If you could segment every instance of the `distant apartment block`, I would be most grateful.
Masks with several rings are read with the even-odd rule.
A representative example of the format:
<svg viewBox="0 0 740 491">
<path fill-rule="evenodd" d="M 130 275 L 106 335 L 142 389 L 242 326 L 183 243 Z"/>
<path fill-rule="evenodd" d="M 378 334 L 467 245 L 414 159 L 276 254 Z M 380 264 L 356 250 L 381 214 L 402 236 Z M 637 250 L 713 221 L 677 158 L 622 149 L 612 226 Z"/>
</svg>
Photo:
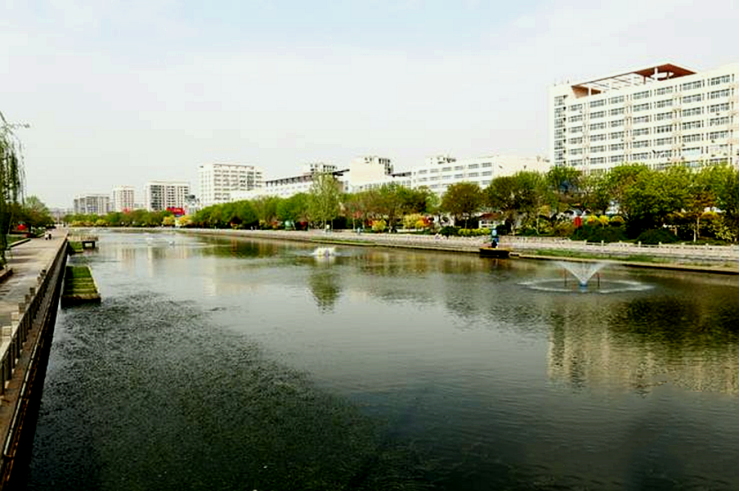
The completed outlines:
<svg viewBox="0 0 740 491">
<path fill-rule="evenodd" d="M 252 165 L 211 163 L 199 166 L 200 200 L 203 207 L 230 201 L 232 192 L 247 191 L 262 187 L 264 183 L 263 172 L 261 168 Z"/>
<path fill-rule="evenodd" d="M 451 184 L 462 182 L 473 182 L 484 188 L 488 186 L 495 177 L 512 175 L 520 171 L 527 171 L 548 172 L 551 163 L 543 157 L 526 157 L 495 155 L 464 159 L 457 159 L 448 155 L 428 157 L 424 165 L 416 167 L 411 170 L 411 187 L 427 187 L 436 194 L 442 195 Z"/>
<path fill-rule="evenodd" d="M 129 186 L 118 186 L 120 187 L 113 188 L 111 198 L 111 211 L 120 212 L 135 210 L 134 188 Z"/>
<path fill-rule="evenodd" d="M 641 162 L 658 169 L 674 165 L 699 166 L 724 162 L 738 166 L 738 64 L 727 65 L 713 70 L 697 72 L 671 64 L 664 64 L 573 84 L 569 83 L 553 86 L 550 91 L 550 156 L 554 166 L 569 166 L 588 172 L 601 172 L 622 163 Z"/>
<path fill-rule="evenodd" d="M 274 179 L 265 180 L 263 186 L 247 191 L 237 191 L 230 193 L 230 201 L 235 201 L 258 198 L 262 196 L 274 196 L 285 198 L 292 196 L 299 193 L 309 193 L 315 176 L 320 173 L 330 173 L 337 177 L 341 176 L 344 171 L 338 171 L 336 165 L 319 162 L 311 162 L 303 165 L 301 173 L 297 175 Z"/>
<path fill-rule="evenodd" d="M 181 182 L 155 181 L 146 182 L 145 189 L 145 206 L 148 211 L 162 211 L 168 208 L 185 208 L 186 204 L 186 198 L 190 193 L 190 188 L 189 183 Z"/>
<path fill-rule="evenodd" d="M 74 199 L 73 209 L 75 214 L 89 214 L 106 215 L 110 210 L 110 196 L 103 194 L 85 194 L 76 196 Z"/>
</svg>

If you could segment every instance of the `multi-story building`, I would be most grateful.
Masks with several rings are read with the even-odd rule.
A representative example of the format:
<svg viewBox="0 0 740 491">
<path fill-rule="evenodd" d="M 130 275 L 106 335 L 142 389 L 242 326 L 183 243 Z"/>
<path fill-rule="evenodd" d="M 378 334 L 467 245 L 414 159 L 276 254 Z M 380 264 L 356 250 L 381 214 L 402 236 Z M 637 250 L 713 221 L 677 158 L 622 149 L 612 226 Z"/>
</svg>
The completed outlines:
<svg viewBox="0 0 740 491">
<path fill-rule="evenodd" d="M 111 211 L 121 212 L 135 210 L 134 188 L 129 186 L 120 186 L 112 189 L 111 204 Z"/>
<path fill-rule="evenodd" d="M 471 182 L 476 183 L 482 188 L 486 188 L 495 177 L 512 175 L 520 171 L 528 171 L 547 172 L 550 167 L 549 161 L 541 157 L 522 157 L 497 155 L 465 159 L 459 160 L 448 155 L 441 155 L 427 158 L 425 164 L 411 170 L 411 187 L 427 187 L 435 193 L 440 195 L 444 193 L 449 185 L 461 182 Z"/>
<path fill-rule="evenodd" d="M 146 183 L 145 188 L 145 206 L 148 211 L 162 211 L 168 208 L 185 208 L 186 204 L 186 198 L 190 193 L 190 188 L 189 183 L 182 182 L 151 181 Z"/>
<path fill-rule="evenodd" d="M 586 172 L 601 172 L 622 163 L 641 162 L 658 169 L 677 164 L 693 167 L 723 162 L 738 166 L 738 63 L 705 72 L 697 72 L 671 64 L 664 64 L 574 84 L 567 83 L 554 86 L 550 91 L 550 153 L 553 166 L 571 166 Z"/>
<path fill-rule="evenodd" d="M 83 195 L 79 195 L 74 198 L 74 204 L 73 206 L 75 214 L 89 214 L 106 215 L 110 210 L 110 196 L 103 194 L 85 194 Z"/>
<path fill-rule="evenodd" d="M 264 183 L 262 169 L 253 165 L 208 163 L 199 167 L 200 197 L 202 207 L 209 206 L 230 201 L 230 193 L 238 191 L 248 191 L 262 187 Z"/>
<path fill-rule="evenodd" d="M 282 178 L 265 180 L 263 186 L 246 191 L 235 191 L 230 193 L 230 201 L 235 201 L 253 199 L 263 196 L 274 196 L 285 198 L 292 196 L 299 193 L 308 193 L 313 183 L 314 175 L 321 173 L 331 173 L 338 178 L 346 171 L 338 171 L 336 165 L 319 162 L 311 162 L 303 165 L 301 174 Z"/>
</svg>

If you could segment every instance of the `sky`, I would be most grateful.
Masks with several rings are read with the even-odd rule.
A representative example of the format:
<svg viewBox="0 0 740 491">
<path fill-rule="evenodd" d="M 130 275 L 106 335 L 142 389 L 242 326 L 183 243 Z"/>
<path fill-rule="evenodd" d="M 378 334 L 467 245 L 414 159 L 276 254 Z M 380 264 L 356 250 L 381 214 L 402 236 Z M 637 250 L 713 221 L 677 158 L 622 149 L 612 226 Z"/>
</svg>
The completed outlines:
<svg viewBox="0 0 740 491">
<path fill-rule="evenodd" d="M 109 193 L 114 186 L 133 185 L 141 202 L 146 180 L 187 180 L 198 194 L 197 166 L 210 162 L 254 164 L 263 168 L 268 179 L 295 175 L 306 162 L 322 161 L 344 167 L 357 155 L 378 155 L 391 158 L 396 170 L 410 170 L 432 155 L 448 154 L 461 159 L 494 154 L 548 156 L 548 88 L 555 83 L 583 80 L 669 62 L 699 71 L 738 62 L 738 0 L 623 0 L 618 2 L 534 0 L 502 1 L 349 0 L 235 1 L 157 0 L 0 0 L 0 110 L 8 121 L 31 126 L 14 130 L 23 147 L 27 195 L 36 195 L 50 207 L 70 208 L 75 194 Z"/>
</svg>

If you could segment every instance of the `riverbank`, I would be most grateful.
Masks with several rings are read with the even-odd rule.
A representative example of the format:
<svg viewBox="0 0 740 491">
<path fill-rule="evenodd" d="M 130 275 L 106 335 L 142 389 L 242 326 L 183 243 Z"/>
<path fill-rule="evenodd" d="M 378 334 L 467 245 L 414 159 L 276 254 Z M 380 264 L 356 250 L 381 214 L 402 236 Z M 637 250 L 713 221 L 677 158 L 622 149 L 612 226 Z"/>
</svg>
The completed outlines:
<svg viewBox="0 0 740 491">
<path fill-rule="evenodd" d="M 502 236 L 500 247 L 509 249 L 516 258 L 541 260 L 564 260 L 584 262 L 592 261 L 607 262 L 631 267 L 664 269 L 727 274 L 738 274 L 738 246 L 701 246 L 668 244 L 664 245 L 645 245 L 626 243 L 596 244 L 555 238 Z M 146 229 L 124 229 L 151 232 L 170 232 L 223 237 L 245 237 L 257 239 L 284 240 L 310 243 L 368 247 L 402 248 L 434 251 L 479 254 L 480 247 L 489 245 L 488 237 L 453 237 L 447 238 L 429 235 L 401 234 L 360 234 L 350 231 L 292 231 L 197 229 L 174 229 L 150 228 Z"/>
</svg>

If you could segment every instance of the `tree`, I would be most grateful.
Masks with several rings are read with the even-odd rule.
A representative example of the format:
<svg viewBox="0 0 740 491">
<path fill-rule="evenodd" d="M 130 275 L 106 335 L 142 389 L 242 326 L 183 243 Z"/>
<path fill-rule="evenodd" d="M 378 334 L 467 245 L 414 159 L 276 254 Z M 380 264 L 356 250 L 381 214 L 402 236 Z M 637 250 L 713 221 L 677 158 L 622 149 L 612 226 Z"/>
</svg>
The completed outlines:
<svg viewBox="0 0 740 491">
<path fill-rule="evenodd" d="M 340 194 L 339 185 L 334 177 L 332 173 L 319 173 L 315 175 L 310 191 L 308 201 L 309 214 L 312 220 L 320 222 L 323 230 L 327 223 L 335 218 L 339 214 Z"/>
<path fill-rule="evenodd" d="M 493 179 L 489 185 L 484 191 L 484 204 L 494 210 L 498 210 L 504 215 L 505 219 L 513 223 L 515 215 L 517 211 L 516 194 L 516 183 L 513 176 L 501 176 Z"/>
<path fill-rule="evenodd" d="M 5 264 L 5 251 L 7 247 L 7 234 L 13 225 L 13 219 L 12 215 L 13 205 L 18 203 L 23 191 L 23 172 L 22 157 L 17 139 L 12 130 L 14 125 L 8 123 L 0 111 L 0 265 Z"/>
<path fill-rule="evenodd" d="M 299 193 L 282 200 L 278 203 L 276 213 L 279 220 L 286 224 L 291 223 L 294 229 L 297 222 L 306 222 L 308 217 L 308 195 L 305 193 Z"/>
<path fill-rule="evenodd" d="M 681 210 L 684 206 L 686 198 L 686 185 L 682 174 L 676 171 L 657 171 L 645 169 L 634 176 L 634 180 L 630 186 L 623 190 L 620 206 L 627 220 L 627 233 L 632 237 L 637 237 L 641 232 L 662 226 L 669 214 Z"/>
<path fill-rule="evenodd" d="M 252 201 L 252 204 L 256 213 L 260 223 L 262 226 L 271 228 L 274 223 L 277 219 L 277 213 L 278 205 L 281 200 L 281 198 L 274 196 L 264 196 Z"/>
<path fill-rule="evenodd" d="M 38 228 L 50 226 L 54 223 L 54 220 L 45 204 L 36 196 L 30 196 L 25 199 L 22 207 L 21 208 L 20 216 L 29 228 Z"/>
<path fill-rule="evenodd" d="M 520 171 L 513 176 L 514 186 L 514 204 L 516 209 L 525 213 L 530 223 L 533 223 L 535 231 L 539 234 L 539 215 L 543 207 L 550 199 L 548 195 L 549 191 L 547 184 L 542 174 L 534 171 Z"/>
<path fill-rule="evenodd" d="M 734 241 L 738 240 L 738 228 L 739 206 L 738 197 L 739 175 L 738 170 L 729 165 L 725 164 L 711 167 L 707 177 L 710 187 L 716 198 L 716 205 L 722 212 L 722 218 L 725 225 L 727 226 Z"/>
<path fill-rule="evenodd" d="M 483 194 L 478 184 L 470 182 L 461 182 L 450 185 L 447 189 L 442 198 L 441 209 L 453 215 L 456 219 L 465 218 L 465 227 L 468 228 L 469 218 L 478 212 L 483 204 Z"/>
</svg>

